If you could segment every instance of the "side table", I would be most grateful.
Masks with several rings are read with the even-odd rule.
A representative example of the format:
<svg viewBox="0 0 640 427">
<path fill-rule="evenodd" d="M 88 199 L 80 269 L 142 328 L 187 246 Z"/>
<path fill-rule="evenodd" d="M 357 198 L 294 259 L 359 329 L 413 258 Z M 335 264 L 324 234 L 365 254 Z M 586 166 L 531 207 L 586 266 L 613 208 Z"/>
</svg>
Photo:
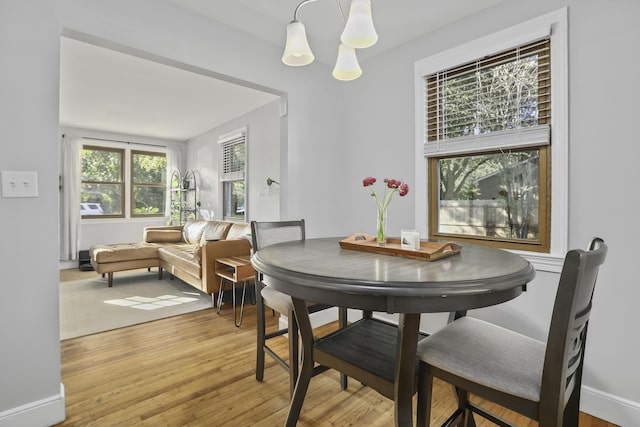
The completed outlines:
<svg viewBox="0 0 640 427">
<path fill-rule="evenodd" d="M 215 259 L 216 267 L 216 275 L 220 277 L 220 286 L 217 303 L 217 313 L 220 313 L 223 301 L 223 295 L 224 281 L 227 280 L 232 283 L 232 297 L 234 313 L 234 323 L 236 327 L 240 327 L 242 322 L 247 281 L 255 279 L 255 271 L 251 265 L 250 256 L 238 256 Z M 242 300 L 240 306 L 240 316 L 238 321 L 237 314 L 236 303 L 235 286 L 239 283 L 243 283 Z"/>
</svg>

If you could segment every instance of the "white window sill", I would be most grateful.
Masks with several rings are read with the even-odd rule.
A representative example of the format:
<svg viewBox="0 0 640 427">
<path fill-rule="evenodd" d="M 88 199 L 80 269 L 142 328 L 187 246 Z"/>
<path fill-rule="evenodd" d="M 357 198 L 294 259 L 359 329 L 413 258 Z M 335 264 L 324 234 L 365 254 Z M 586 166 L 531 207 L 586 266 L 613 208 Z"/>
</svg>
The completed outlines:
<svg viewBox="0 0 640 427">
<path fill-rule="evenodd" d="M 564 256 L 556 254 L 545 254 L 533 252 L 517 251 L 511 251 L 527 259 L 534 267 L 538 271 L 543 271 L 557 273 L 561 272 L 564 261 Z"/>
</svg>

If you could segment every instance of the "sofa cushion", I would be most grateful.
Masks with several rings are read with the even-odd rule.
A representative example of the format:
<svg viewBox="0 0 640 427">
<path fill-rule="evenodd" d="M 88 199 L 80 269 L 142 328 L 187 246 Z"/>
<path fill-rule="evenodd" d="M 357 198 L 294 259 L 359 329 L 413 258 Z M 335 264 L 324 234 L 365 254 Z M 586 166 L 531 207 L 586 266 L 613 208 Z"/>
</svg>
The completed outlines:
<svg viewBox="0 0 640 427">
<path fill-rule="evenodd" d="M 184 242 L 193 245 L 198 245 L 203 234 L 204 230 L 208 223 L 207 221 L 187 221 L 183 227 L 182 233 Z"/>
<path fill-rule="evenodd" d="M 231 240 L 246 239 L 248 236 L 250 241 L 251 227 L 249 223 L 232 223 L 232 224 L 226 237 L 226 240 Z"/>
<path fill-rule="evenodd" d="M 142 242 L 138 242 L 136 243 L 104 244 L 94 245 L 90 249 L 90 255 L 93 260 L 98 263 L 107 263 L 156 258 L 158 257 L 158 247 L 155 245 Z"/>
<path fill-rule="evenodd" d="M 173 229 L 168 228 L 166 229 L 154 229 L 150 227 L 149 228 L 145 228 L 144 232 L 143 241 L 151 243 L 178 243 L 182 242 L 183 238 L 182 230 L 177 228 Z"/>
<path fill-rule="evenodd" d="M 201 268 L 199 260 L 195 260 L 195 254 L 201 248 L 197 245 L 173 245 L 160 247 L 158 250 L 158 254 L 161 261 L 168 263 L 176 268 L 184 271 L 197 278 L 201 278 Z"/>
<path fill-rule="evenodd" d="M 223 240 L 227 238 L 227 234 L 232 224 L 233 223 L 222 221 L 207 221 L 201 237 L 200 243 L 203 244 L 207 241 L 214 240 Z"/>
</svg>

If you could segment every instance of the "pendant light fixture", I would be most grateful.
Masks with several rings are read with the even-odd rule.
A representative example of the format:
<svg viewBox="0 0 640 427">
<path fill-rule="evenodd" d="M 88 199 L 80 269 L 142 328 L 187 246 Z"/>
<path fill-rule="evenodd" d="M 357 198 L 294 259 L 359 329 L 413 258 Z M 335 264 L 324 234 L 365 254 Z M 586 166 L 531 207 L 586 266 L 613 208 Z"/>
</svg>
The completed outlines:
<svg viewBox="0 0 640 427">
<path fill-rule="evenodd" d="M 332 74 L 337 80 L 348 81 L 356 79 L 362 74 L 362 70 L 359 65 L 356 54 L 355 48 L 347 46 L 340 42 L 337 60 Z"/>
<path fill-rule="evenodd" d="M 287 27 L 287 36 L 285 50 L 282 59 L 283 63 L 290 66 L 302 66 L 310 64 L 315 58 L 309 46 L 304 25 L 295 19 Z"/>
<path fill-rule="evenodd" d="M 344 29 L 340 37 L 337 60 L 332 74 L 336 79 L 347 81 L 356 79 L 363 73 L 358 63 L 356 49 L 366 48 L 376 44 L 378 37 L 374 25 L 371 12 L 371 0 L 351 0 L 349 16 L 345 21 L 340 0 L 335 0 L 344 22 L 346 21 Z M 318 0 L 304 0 L 295 8 L 293 21 L 287 26 L 287 37 L 284 52 L 282 58 L 283 63 L 290 66 L 302 66 L 310 64 L 315 59 L 307 40 L 305 27 L 297 18 L 298 11 L 304 5 Z"/>
<path fill-rule="evenodd" d="M 342 43 L 353 48 L 367 48 L 372 46 L 377 42 L 378 38 L 374 25 L 371 12 L 371 0 L 352 0 L 351 3 L 349 16 L 341 36 Z"/>
</svg>

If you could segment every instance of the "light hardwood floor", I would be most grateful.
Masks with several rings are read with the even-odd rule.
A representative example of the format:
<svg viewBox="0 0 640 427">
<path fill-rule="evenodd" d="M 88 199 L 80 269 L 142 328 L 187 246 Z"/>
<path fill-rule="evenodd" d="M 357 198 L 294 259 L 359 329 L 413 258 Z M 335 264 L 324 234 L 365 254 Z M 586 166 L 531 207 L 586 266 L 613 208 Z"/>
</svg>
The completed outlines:
<svg viewBox="0 0 640 427">
<path fill-rule="evenodd" d="M 61 342 L 62 378 L 66 393 L 67 417 L 60 427 L 77 426 L 282 426 L 286 417 L 289 397 L 287 373 L 268 356 L 264 382 L 255 381 L 255 306 L 247 305 L 242 328 L 234 328 L 232 308 L 227 304 L 219 315 L 210 309 L 139 325 Z M 357 381 L 350 381 L 348 390 L 340 391 L 338 373 L 330 371 L 312 379 L 299 423 L 299 427 L 322 426 L 393 426 L 393 403 Z M 454 408 L 455 400 L 449 386 L 438 382 L 434 397 L 432 420 L 441 424 Z M 498 413 L 522 426 L 537 426 L 534 422 L 494 406 Z M 582 413 L 580 427 L 610 427 L 614 426 Z M 71 270 L 61 273 L 61 280 L 76 280 L 96 273 Z M 286 342 L 283 338 L 278 345 L 282 353 L 286 354 Z M 277 318 L 268 316 L 271 327 L 275 326 Z M 336 325 L 330 325 L 318 333 L 326 333 Z M 489 422 L 479 422 L 478 426 L 490 426 Z"/>
</svg>

